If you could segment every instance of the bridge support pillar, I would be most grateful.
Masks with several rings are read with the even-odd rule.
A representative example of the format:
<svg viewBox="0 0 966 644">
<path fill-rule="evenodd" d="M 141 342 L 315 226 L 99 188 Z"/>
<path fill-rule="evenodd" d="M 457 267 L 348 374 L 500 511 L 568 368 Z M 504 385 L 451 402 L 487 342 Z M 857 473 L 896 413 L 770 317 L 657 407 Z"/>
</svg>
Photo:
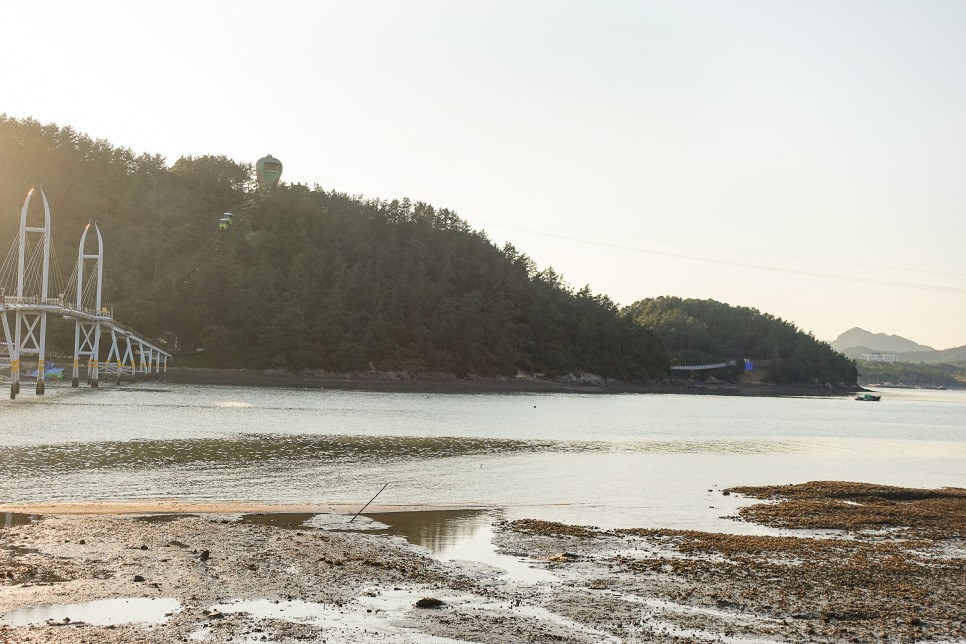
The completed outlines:
<svg viewBox="0 0 966 644">
<path fill-rule="evenodd" d="M 19 389 L 19 352 L 15 340 L 12 336 L 8 317 L 5 311 L 0 314 L 0 322 L 2 322 L 4 337 L 8 350 L 10 362 L 11 379 L 10 390 L 10 398 L 15 399 Z"/>
<path fill-rule="evenodd" d="M 16 357 L 11 360 L 11 392 L 10 396 L 13 400 L 20 392 L 20 366 L 19 351 Z"/>
<path fill-rule="evenodd" d="M 115 329 L 111 327 L 111 344 L 105 364 L 105 369 L 109 369 L 113 363 L 116 363 L 116 384 L 121 385 L 122 359 Z"/>
<path fill-rule="evenodd" d="M 148 351 L 143 344 L 139 342 L 139 355 L 137 373 L 138 373 L 137 380 L 148 380 L 149 372 L 147 365 L 150 358 Z"/>
<path fill-rule="evenodd" d="M 36 395 L 45 395 L 45 354 L 47 311 L 16 311 L 15 318 L 13 344 L 16 348 L 17 360 L 17 368 L 11 367 L 12 382 L 16 383 L 16 393 L 19 393 L 19 369 L 22 355 L 34 355 L 38 356 L 37 377 L 35 391 Z"/>
<path fill-rule="evenodd" d="M 100 322 L 91 322 L 76 320 L 75 328 L 74 356 L 72 378 L 72 386 L 76 388 L 79 384 L 80 368 L 80 360 L 82 356 L 87 356 L 87 373 L 89 386 L 96 387 L 98 376 L 98 361 L 101 326 Z"/>
<path fill-rule="evenodd" d="M 14 357 L 11 354 L 11 379 L 10 398 L 15 399 L 20 390 L 20 383 L 19 379 L 20 373 L 20 364 L 19 357 Z"/>
<path fill-rule="evenodd" d="M 44 360 L 44 353 L 42 350 L 38 359 L 37 378 L 35 391 L 36 395 L 45 395 L 45 384 L 46 374 Z M 45 330 L 41 332 L 45 332 Z"/>
<path fill-rule="evenodd" d="M 130 366 L 132 382 L 136 382 L 136 368 L 133 350 L 132 348 L 130 336 L 126 336 L 126 349 L 124 357 L 124 362 L 129 363 Z M 119 384 L 120 382 L 120 372 L 119 374 Z"/>
<path fill-rule="evenodd" d="M 70 387 L 76 387 L 80 386 L 80 356 L 87 356 L 88 368 L 87 372 L 90 377 L 90 365 L 91 347 L 93 343 L 91 324 L 77 320 L 74 324 L 74 367 L 71 371 L 70 378 Z"/>
</svg>

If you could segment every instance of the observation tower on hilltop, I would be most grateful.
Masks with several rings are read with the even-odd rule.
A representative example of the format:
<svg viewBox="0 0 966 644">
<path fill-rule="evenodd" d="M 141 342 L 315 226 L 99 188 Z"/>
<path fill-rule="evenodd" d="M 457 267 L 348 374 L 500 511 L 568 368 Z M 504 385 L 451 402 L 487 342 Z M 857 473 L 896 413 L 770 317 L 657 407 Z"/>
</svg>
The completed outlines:
<svg viewBox="0 0 966 644">
<path fill-rule="evenodd" d="M 283 167 L 281 161 L 269 154 L 258 160 L 256 164 L 256 176 L 259 188 L 263 192 L 267 191 L 277 186 L 280 180 Z"/>
</svg>

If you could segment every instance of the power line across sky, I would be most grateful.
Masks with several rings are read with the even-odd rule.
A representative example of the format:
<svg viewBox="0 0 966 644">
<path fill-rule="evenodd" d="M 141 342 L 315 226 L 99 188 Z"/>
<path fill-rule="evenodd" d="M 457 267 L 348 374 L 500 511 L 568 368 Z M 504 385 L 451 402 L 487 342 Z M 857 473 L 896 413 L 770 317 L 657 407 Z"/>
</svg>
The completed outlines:
<svg viewBox="0 0 966 644">
<path fill-rule="evenodd" d="M 578 237 L 489 221 L 489 225 L 518 232 L 554 239 L 599 247 L 670 258 L 701 262 L 810 277 L 925 291 L 931 291 L 966 295 L 966 288 L 946 285 L 920 283 L 889 279 L 866 277 L 837 272 L 835 273 L 804 270 L 784 266 L 736 261 L 692 254 L 679 253 L 610 242 L 593 240 L 585 236 Z M 638 239 L 652 243 L 674 244 L 681 246 L 718 252 L 741 253 L 786 260 L 804 261 L 868 269 L 898 271 L 958 277 L 966 277 L 964 273 L 926 269 L 905 268 L 866 264 L 837 260 L 825 260 L 744 250 L 727 249 L 674 242 Z"/>
</svg>

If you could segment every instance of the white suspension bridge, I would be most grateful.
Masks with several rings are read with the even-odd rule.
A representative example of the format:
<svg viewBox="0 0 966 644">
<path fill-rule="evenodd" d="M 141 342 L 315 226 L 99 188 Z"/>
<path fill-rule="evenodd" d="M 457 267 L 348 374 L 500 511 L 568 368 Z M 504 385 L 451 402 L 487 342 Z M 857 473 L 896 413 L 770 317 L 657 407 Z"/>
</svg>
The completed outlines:
<svg viewBox="0 0 966 644">
<path fill-rule="evenodd" d="M 45 365 L 48 315 L 55 315 L 74 322 L 75 330 L 71 386 L 78 387 L 83 372 L 91 387 L 97 387 L 101 376 L 113 375 L 119 385 L 125 375 L 134 380 L 156 377 L 167 370 L 167 362 L 172 355 L 153 341 L 116 321 L 111 310 L 103 305 L 103 240 L 97 224 L 93 223 L 97 250 L 88 254 L 86 247 L 92 224 L 88 224 L 81 235 L 76 264 L 69 280 L 64 284 L 56 262 L 51 263 L 52 248 L 50 207 L 43 189 L 39 190 L 43 203 L 44 225 L 28 225 L 28 209 L 35 190 L 31 189 L 26 198 L 21 213 L 19 232 L 0 270 L 0 308 L 5 344 L 0 351 L 0 375 L 5 375 L 9 369 L 10 397 L 14 399 L 19 392 L 23 365 L 36 363 L 36 395 L 44 395 L 47 372 Z M 110 345 L 105 361 L 100 361 L 103 333 L 110 333 Z M 50 296 L 52 277 L 54 281 L 55 298 Z"/>
</svg>

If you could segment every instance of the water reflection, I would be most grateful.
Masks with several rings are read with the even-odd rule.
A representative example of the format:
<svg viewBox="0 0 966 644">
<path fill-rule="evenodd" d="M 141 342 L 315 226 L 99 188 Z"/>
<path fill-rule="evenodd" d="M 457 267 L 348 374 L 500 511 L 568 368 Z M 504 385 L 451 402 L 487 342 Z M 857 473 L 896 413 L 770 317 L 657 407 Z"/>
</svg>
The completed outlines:
<svg viewBox="0 0 966 644">
<path fill-rule="evenodd" d="M 9 512 L 2 513 L 2 520 L 0 520 L 0 528 L 9 528 L 17 526 L 24 525 L 31 523 L 34 515 Z"/>
<path fill-rule="evenodd" d="M 498 569 L 517 582 L 534 583 L 552 580 L 552 574 L 529 561 L 498 553 L 493 541 L 493 524 L 503 518 L 503 511 L 471 509 L 465 510 L 367 513 L 363 516 L 389 526 L 376 532 L 405 537 L 410 543 L 427 548 L 435 558 L 443 560 L 462 560 L 482 563 Z"/>
<path fill-rule="evenodd" d="M 404 537 L 411 543 L 427 548 L 435 555 L 444 558 L 459 543 L 470 539 L 483 528 L 494 521 L 493 511 L 471 510 L 458 510 L 402 512 L 367 513 L 363 515 L 388 526 L 382 533 Z"/>
</svg>

